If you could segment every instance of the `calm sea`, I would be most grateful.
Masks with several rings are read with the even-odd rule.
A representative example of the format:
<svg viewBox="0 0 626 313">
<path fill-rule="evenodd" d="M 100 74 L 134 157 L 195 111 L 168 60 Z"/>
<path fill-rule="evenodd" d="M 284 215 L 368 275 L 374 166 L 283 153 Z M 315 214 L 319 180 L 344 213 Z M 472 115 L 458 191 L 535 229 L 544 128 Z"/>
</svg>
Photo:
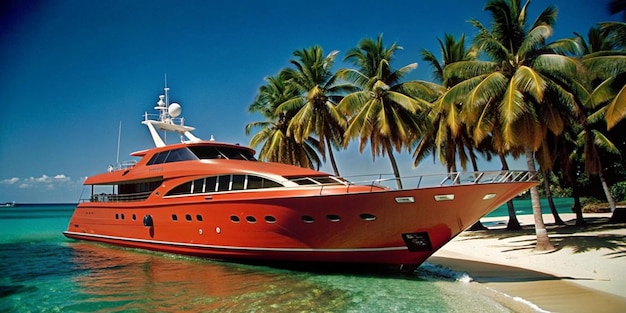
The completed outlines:
<svg viewBox="0 0 626 313">
<path fill-rule="evenodd" d="M 554 198 L 554 203 L 556 208 L 559 213 L 573 213 L 572 208 L 574 202 L 574 198 Z M 531 201 L 530 199 L 524 199 L 522 200 L 514 200 L 513 202 L 516 214 L 519 215 L 533 214 L 532 210 Z M 499 217 L 501 216 L 508 217 L 508 209 L 506 204 L 497 208 L 497 209 L 486 215 L 486 217 Z M 551 213 L 549 205 L 548 200 L 543 197 L 540 201 L 543 214 L 549 214 Z"/>
<path fill-rule="evenodd" d="M 11 208 L 0 207 L 0 312 L 482 312 L 510 312 L 505 306 L 489 298 L 483 289 L 474 284 L 467 283 L 463 273 L 457 273 L 426 263 L 419 268 L 414 278 L 397 274 L 363 273 L 324 273 L 308 271 L 294 271 L 263 266 L 247 265 L 115 247 L 66 239 L 63 234 L 75 205 L 18 205 Z"/>
</svg>

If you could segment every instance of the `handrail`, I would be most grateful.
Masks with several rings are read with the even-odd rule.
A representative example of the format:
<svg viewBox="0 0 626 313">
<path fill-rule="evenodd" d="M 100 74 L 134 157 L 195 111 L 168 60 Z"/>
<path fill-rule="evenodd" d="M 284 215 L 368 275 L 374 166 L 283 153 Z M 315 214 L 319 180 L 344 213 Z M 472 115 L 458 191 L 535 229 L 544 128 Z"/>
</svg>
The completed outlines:
<svg viewBox="0 0 626 313">
<path fill-rule="evenodd" d="M 492 171 L 460 172 L 452 172 L 445 174 L 435 174 L 408 176 L 402 177 L 400 179 L 406 187 L 402 189 L 409 189 L 460 185 L 526 182 L 536 181 L 536 175 L 528 171 L 516 170 L 494 170 Z M 346 176 L 345 189 L 345 193 L 349 193 L 353 186 L 370 186 L 370 192 L 380 188 L 396 190 L 397 178 L 391 174 L 373 174 L 369 175 Z M 337 184 L 330 185 L 306 185 L 311 187 L 315 186 L 320 188 L 320 195 L 325 188 L 335 186 L 336 189 Z M 348 178 L 361 178 L 363 177 L 372 177 L 371 179 L 352 181 Z M 300 176 L 299 180 L 304 179 Z M 385 176 L 391 176 L 386 179 Z"/>
<path fill-rule="evenodd" d="M 127 202 L 140 201 L 144 200 L 148 198 L 152 192 L 148 191 L 149 192 L 145 192 L 126 194 L 120 194 L 104 193 L 96 194 L 92 195 L 90 199 L 81 199 L 81 202 Z"/>
<path fill-rule="evenodd" d="M 128 161 L 123 161 L 114 165 L 110 164 L 107 170 L 109 172 L 129 169 L 134 167 L 137 163 L 137 161 L 135 160 L 126 160 Z"/>
</svg>

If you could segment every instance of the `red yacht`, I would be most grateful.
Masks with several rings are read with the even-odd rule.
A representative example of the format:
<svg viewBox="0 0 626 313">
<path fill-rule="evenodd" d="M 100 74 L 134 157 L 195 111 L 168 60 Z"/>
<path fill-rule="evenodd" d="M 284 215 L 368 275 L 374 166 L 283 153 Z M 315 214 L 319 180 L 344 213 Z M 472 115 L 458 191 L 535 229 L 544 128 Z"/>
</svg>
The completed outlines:
<svg viewBox="0 0 626 313">
<path fill-rule="evenodd" d="M 254 158 L 255 151 L 247 147 L 197 138 L 191 133 L 195 128 L 184 125 L 180 117 L 181 107 L 176 103 L 169 103 L 166 89 L 155 109 L 161 113 L 154 120 L 146 113 L 143 123 L 148 127 L 156 147 L 130 154 L 140 158 L 136 163 L 110 168 L 107 172 L 87 178 L 84 183 L 91 191 L 90 199 L 81 199 L 63 235 L 74 239 L 100 242 L 114 245 L 243 262 L 257 261 L 391 265 L 406 269 L 414 269 L 447 242 L 498 206 L 538 183 L 527 171 L 503 171 L 443 174 L 439 176 L 423 176 L 402 178 L 403 184 L 412 188 L 398 190 L 388 186 L 396 180 L 380 175 L 356 182 L 318 171 L 283 164 L 260 162 Z M 166 144 L 159 134 L 159 130 L 181 134 L 181 143 Z"/>
</svg>

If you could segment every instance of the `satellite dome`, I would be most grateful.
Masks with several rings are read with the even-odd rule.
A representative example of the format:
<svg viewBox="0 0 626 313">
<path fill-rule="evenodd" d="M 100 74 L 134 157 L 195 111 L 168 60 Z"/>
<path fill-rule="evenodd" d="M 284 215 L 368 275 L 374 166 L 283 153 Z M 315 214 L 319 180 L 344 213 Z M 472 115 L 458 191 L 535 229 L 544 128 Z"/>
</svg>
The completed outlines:
<svg viewBox="0 0 626 313">
<path fill-rule="evenodd" d="M 182 111 L 182 107 L 177 103 L 171 103 L 168 108 L 168 113 L 173 117 L 178 117 L 181 113 Z"/>
</svg>

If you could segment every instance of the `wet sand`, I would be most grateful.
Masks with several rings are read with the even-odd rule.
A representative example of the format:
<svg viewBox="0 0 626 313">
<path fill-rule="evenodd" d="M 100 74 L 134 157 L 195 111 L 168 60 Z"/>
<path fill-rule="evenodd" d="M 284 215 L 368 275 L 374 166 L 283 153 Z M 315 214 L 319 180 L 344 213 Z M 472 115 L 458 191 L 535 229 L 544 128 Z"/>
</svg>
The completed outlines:
<svg viewBox="0 0 626 313">
<path fill-rule="evenodd" d="M 563 214 L 562 217 L 570 226 L 549 225 L 553 220 L 551 215 L 544 216 L 552 243 L 558 249 L 548 253 L 534 252 L 534 230 L 532 226 L 532 216 L 518 216 L 520 223 L 524 226 L 524 230 L 512 232 L 503 229 L 508 218 L 493 218 L 481 220 L 487 225 L 493 225 L 486 231 L 464 232 L 431 257 L 427 262 L 449 268 L 458 272 L 466 272 L 489 296 L 515 312 L 537 311 L 552 312 L 626 312 L 626 224 L 607 224 L 610 214 L 589 214 L 585 215 L 590 225 L 582 228 L 574 226 L 573 215 Z"/>
</svg>

